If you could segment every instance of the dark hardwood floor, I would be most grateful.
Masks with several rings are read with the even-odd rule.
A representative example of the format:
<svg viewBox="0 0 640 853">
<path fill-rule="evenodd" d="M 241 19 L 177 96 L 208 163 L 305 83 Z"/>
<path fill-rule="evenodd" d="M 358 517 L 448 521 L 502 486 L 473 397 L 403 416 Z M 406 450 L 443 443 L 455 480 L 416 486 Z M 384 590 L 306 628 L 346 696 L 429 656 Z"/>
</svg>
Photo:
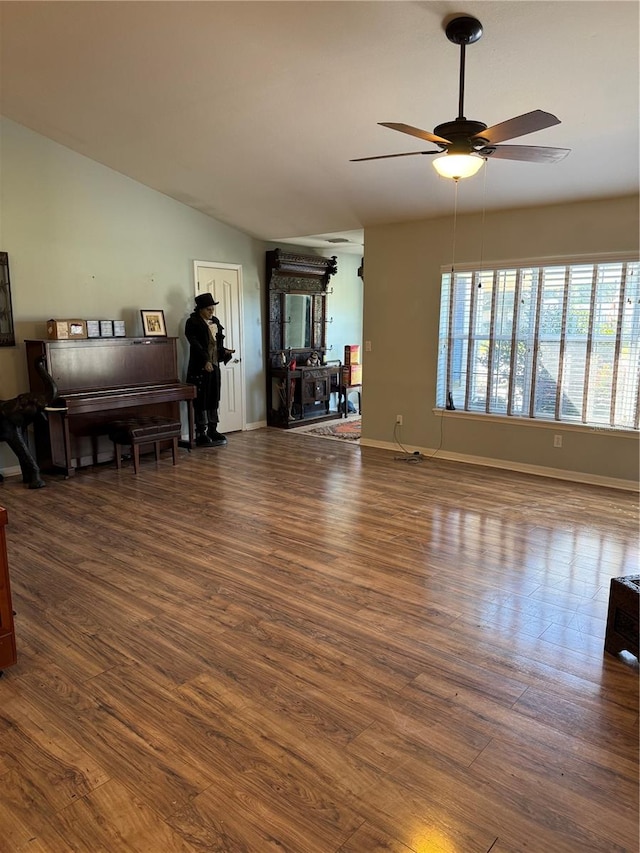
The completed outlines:
<svg viewBox="0 0 640 853">
<path fill-rule="evenodd" d="M 173 853 L 379 853 L 638 853 L 638 667 L 635 659 L 602 654 L 610 578 L 638 572 L 638 495 L 431 459 L 407 465 L 386 451 L 272 429 L 231 435 L 227 447 L 180 452 L 178 465 L 144 456 L 139 475 L 107 465 L 81 471 L 71 480 L 47 477 L 47 489 L 28 491 L 15 478 L 0 485 L 0 502 L 9 512 L 7 534 L 19 660 L 0 680 L 0 852 Z"/>
</svg>

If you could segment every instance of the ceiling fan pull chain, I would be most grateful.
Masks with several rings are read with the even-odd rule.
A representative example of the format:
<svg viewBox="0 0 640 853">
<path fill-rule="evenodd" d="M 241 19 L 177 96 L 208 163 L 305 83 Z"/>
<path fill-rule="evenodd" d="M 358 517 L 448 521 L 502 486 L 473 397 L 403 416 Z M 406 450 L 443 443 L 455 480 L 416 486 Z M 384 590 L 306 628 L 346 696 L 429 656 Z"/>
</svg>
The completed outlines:
<svg viewBox="0 0 640 853">
<path fill-rule="evenodd" d="M 488 163 L 486 161 L 483 179 L 483 189 L 482 208 L 481 231 L 479 274 L 479 279 L 478 288 L 482 288 L 482 270 L 484 251 L 485 225 L 486 203 L 486 191 Z"/>
<path fill-rule="evenodd" d="M 452 278 L 452 285 L 453 283 L 454 272 L 455 264 L 456 242 L 457 220 L 457 211 L 458 189 L 458 185 L 459 181 L 455 179 L 454 184 L 455 188 L 454 193 L 454 204 L 453 227 L 452 254 L 451 274 Z"/>
</svg>

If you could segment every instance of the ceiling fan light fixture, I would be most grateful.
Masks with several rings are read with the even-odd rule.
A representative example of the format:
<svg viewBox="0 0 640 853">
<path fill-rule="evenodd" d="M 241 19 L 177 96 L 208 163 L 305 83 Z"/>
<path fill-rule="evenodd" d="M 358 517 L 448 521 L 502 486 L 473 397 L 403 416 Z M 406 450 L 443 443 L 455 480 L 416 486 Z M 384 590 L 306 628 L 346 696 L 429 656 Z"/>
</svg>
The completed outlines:
<svg viewBox="0 0 640 853">
<path fill-rule="evenodd" d="M 482 167 L 485 161 L 482 157 L 476 154 L 445 154 L 432 161 L 434 167 L 440 176 L 457 180 L 475 175 Z"/>
</svg>

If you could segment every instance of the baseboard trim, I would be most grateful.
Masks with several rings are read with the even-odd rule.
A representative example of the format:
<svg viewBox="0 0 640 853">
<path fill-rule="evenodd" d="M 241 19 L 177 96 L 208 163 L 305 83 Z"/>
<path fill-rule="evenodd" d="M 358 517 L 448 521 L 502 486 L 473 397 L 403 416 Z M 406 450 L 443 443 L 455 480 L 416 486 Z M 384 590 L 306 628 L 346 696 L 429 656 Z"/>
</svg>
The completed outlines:
<svg viewBox="0 0 640 853">
<path fill-rule="evenodd" d="M 13 466 L 0 469 L 0 474 L 6 478 L 16 476 L 21 476 L 21 470 L 20 466 Z"/>
<path fill-rule="evenodd" d="M 433 457 L 449 461 L 507 470 L 539 476 L 633 492 L 640 492 L 640 483 L 629 480 L 602 476 L 594 474 L 527 464 L 504 460 L 432 449 L 404 446 L 411 453 L 418 451 L 427 457 Z M 398 452 L 398 447 L 395 443 L 384 442 L 361 438 L 360 445 L 373 447 Z"/>
</svg>

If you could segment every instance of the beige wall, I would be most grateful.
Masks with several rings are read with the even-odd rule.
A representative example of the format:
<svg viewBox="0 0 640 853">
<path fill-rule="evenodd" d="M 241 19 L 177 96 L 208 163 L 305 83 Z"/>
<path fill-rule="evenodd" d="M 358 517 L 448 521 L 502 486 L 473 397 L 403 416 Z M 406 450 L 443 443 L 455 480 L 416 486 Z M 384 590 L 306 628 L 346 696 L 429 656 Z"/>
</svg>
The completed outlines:
<svg viewBox="0 0 640 853">
<path fill-rule="evenodd" d="M 395 414 L 403 414 L 402 443 L 428 453 L 441 446 L 440 454 L 452 458 L 477 458 L 524 470 L 547 468 L 597 482 L 625 480 L 638 482 L 638 437 L 624 437 L 612 431 L 577 432 L 556 426 L 548 430 L 521 422 L 513 423 L 468 418 L 456 412 L 442 418 L 434 414 L 441 266 L 452 263 L 452 221 L 451 217 L 369 228 L 365 230 L 365 271 L 364 339 L 371 341 L 372 350 L 364 354 L 365 389 L 362 442 L 392 447 Z M 537 208 L 486 213 L 483 234 L 481 214 L 458 216 L 456 243 L 456 262 L 492 261 L 638 251 L 639 220 L 637 195 L 623 198 Z M 553 448 L 553 434 L 563 434 L 563 449 Z"/>
</svg>

